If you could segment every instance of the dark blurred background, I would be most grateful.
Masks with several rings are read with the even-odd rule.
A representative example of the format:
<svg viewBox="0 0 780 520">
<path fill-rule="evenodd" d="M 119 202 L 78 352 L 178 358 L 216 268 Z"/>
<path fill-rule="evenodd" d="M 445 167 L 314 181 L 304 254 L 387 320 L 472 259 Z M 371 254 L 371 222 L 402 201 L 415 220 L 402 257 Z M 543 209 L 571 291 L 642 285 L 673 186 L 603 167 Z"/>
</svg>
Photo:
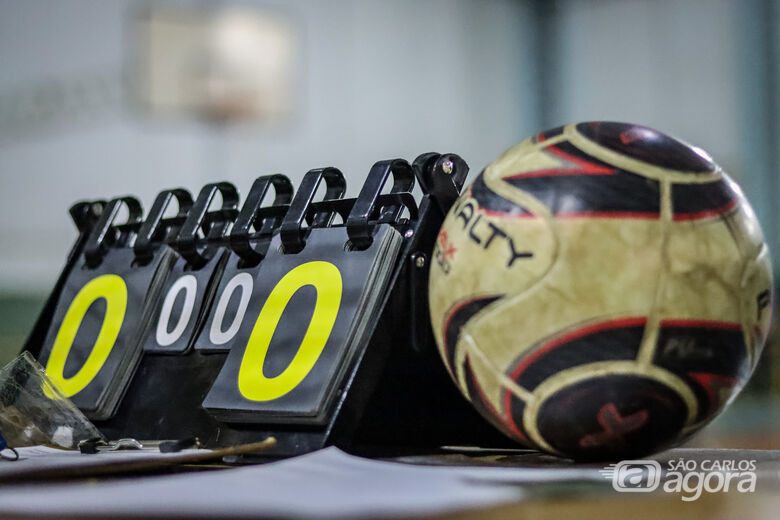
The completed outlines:
<svg viewBox="0 0 780 520">
<path fill-rule="evenodd" d="M 780 231 L 780 2 L 773 0 L 335 0 L 147 1 L 125 0 L 0 0 L 0 364 L 18 353 L 76 235 L 66 210 L 75 201 L 133 193 L 148 207 L 158 190 L 182 185 L 195 193 L 206 181 L 229 180 L 245 191 L 257 175 L 280 172 L 297 182 L 309 168 L 333 165 L 343 169 L 353 196 L 374 160 L 395 157 L 410 159 L 425 151 L 457 152 L 469 162 L 474 175 L 507 147 L 542 129 L 580 120 L 615 120 L 645 124 L 705 148 L 741 184 L 761 220 L 777 273 Z M 780 340 L 776 326 L 755 376 L 735 405 L 692 443 L 707 446 L 780 448 Z"/>
</svg>

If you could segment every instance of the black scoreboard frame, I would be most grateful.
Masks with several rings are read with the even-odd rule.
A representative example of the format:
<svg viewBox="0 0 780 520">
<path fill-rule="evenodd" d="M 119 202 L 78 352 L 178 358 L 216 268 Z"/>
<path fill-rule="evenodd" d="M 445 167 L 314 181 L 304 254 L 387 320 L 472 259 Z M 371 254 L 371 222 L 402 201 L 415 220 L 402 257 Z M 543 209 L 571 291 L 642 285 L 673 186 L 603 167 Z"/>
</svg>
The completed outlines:
<svg viewBox="0 0 780 520">
<path fill-rule="evenodd" d="M 468 172 L 468 165 L 456 154 L 423 153 L 411 165 L 423 194 L 410 218 L 399 220 L 396 227 L 403 237 L 402 249 L 377 314 L 370 319 L 368 342 L 358 348 L 359 352 L 337 392 L 338 397 L 323 425 L 287 424 L 240 424 L 220 422 L 201 406 L 228 353 L 202 353 L 194 349 L 182 356 L 144 354 L 114 418 L 93 422 L 110 439 L 130 437 L 142 440 L 181 439 L 196 436 L 205 446 L 214 448 L 258 441 L 273 435 L 278 443 L 264 456 L 279 457 L 296 455 L 333 445 L 354 453 L 403 453 L 430 452 L 444 446 L 472 446 L 496 448 L 518 447 L 481 417 L 457 389 L 449 377 L 437 351 L 428 313 L 428 274 L 434 244 L 445 215 L 457 199 Z M 83 253 L 92 229 L 98 221 L 104 200 L 76 203 L 69 211 L 79 233 L 65 266 L 23 348 L 38 357 L 50 325 L 58 297 L 71 270 Z M 343 213 L 344 205 L 355 205 L 355 198 L 322 201 L 316 202 L 317 210 Z M 361 230 L 348 229 L 354 222 L 345 222 L 351 238 L 360 238 Z M 397 194 L 380 195 L 380 186 L 375 187 L 375 198 L 402 198 Z M 362 225 L 375 225 L 365 219 Z"/>
</svg>

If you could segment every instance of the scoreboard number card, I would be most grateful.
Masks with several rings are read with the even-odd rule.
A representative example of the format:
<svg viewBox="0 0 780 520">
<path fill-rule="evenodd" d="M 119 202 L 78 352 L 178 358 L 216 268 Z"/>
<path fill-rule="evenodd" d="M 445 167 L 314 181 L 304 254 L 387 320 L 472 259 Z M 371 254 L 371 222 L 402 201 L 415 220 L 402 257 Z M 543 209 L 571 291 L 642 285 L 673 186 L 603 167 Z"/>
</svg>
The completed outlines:
<svg viewBox="0 0 780 520">
<path fill-rule="evenodd" d="M 376 202 L 391 172 L 394 178 L 394 191 L 408 192 L 414 185 L 414 173 L 406 161 L 383 161 L 374 166 L 358 198 L 348 206 L 332 202 L 344 192 L 344 181 L 341 172 L 333 167 L 308 172 L 281 225 L 280 234 L 271 241 L 269 253 L 257 270 L 249 302 L 253 313 L 245 315 L 234 344 L 203 405 L 216 417 L 227 422 L 248 422 L 323 423 L 334 399 L 337 387 L 364 337 L 367 318 L 375 314 L 400 250 L 403 237 L 388 222 L 395 223 L 404 207 L 394 202 L 384 206 Z M 326 182 L 326 203 L 313 203 L 312 199 L 322 179 Z M 330 227 L 336 211 L 347 226 Z M 305 219 L 310 225 L 302 228 Z"/>
<path fill-rule="evenodd" d="M 162 285 L 161 298 L 155 311 L 154 321 L 144 341 L 144 351 L 151 353 L 182 354 L 189 349 L 208 309 L 227 256 L 225 248 L 216 241 L 230 224 L 238 203 L 238 192 L 231 183 L 222 182 L 205 185 L 201 190 L 196 201 L 189 211 L 176 239 L 171 244 L 176 251 L 176 258 Z M 222 207 L 218 211 L 208 211 L 217 193 L 222 195 Z M 199 247 L 198 242 L 201 237 L 206 244 Z"/>
<path fill-rule="evenodd" d="M 279 253 L 280 237 L 271 242 L 271 251 L 258 271 L 250 301 L 251 310 L 260 311 L 245 316 L 235 342 L 215 383 L 204 402 L 204 406 L 218 418 L 227 421 L 272 422 L 276 419 L 321 422 L 330 399 L 333 381 L 349 360 L 345 358 L 350 351 L 363 313 L 371 313 L 373 309 L 369 304 L 370 276 L 377 276 L 382 261 L 393 262 L 400 246 L 400 235 L 391 226 L 383 225 L 372 245 L 363 251 L 344 251 L 348 237 L 344 228 L 313 229 L 303 250 L 294 254 Z M 386 276 L 390 269 L 380 271 Z"/>
<path fill-rule="evenodd" d="M 139 340 L 148 324 L 148 308 L 158 295 L 160 275 L 167 270 L 172 255 L 167 248 L 156 248 L 142 263 L 138 262 L 134 251 L 129 245 L 136 235 L 141 224 L 142 205 L 134 197 L 111 199 L 85 244 L 83 255 L 75 264 L 65 282 L 53 314 L 53 319 L 38 358 L 52 381 L 91 419 L 105 419 L 112 416 L 137 366 L 141 353 Z M 124 206 L 129 215 L 126 224 L 117 225 L 113 222 Z"/>
</svg>

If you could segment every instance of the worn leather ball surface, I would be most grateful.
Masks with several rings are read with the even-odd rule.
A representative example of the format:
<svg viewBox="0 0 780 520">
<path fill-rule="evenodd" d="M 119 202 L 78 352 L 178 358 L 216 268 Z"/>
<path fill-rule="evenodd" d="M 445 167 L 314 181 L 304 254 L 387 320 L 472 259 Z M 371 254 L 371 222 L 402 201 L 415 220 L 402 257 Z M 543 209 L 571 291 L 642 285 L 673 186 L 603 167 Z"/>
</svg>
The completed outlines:
<svg viewBox="0 0 780 520">
<path fill-rule="evenodd" d="M 430 313 L 440 354 L 451 376 L 464 395 L 488 421 L 521 444 L 573 459 L 617 460 L 649 454 L 679 443 L 714 418 L 743 387 L 755 367 L 769 328 L 772 284 L 769 254 L 753 211 L 737 186 L 704 151 L 646 127 L 623 123 L 587 122 L 551 129 L 514 146 L 488 166 L 464 192 L 447 216 L 437 240 L 430 275 Z"/>
</svg>

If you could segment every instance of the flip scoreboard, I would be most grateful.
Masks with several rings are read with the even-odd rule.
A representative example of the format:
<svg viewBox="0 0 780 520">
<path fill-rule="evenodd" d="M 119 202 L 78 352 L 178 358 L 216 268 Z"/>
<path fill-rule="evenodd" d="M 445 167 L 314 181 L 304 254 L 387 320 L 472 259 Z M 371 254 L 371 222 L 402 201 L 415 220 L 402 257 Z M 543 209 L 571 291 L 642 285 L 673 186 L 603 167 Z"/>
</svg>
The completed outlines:
<svg viewBox="0 0 780 520">
<path fill-rule="evenodd" d="M 147 215 L 135 197 L 79 202 L 70 211 L 79 233 L 65 266 L 25 346 L 70 399 L 110 438 L 177 439 L 194 436 L 213 447 L 277 437 L 274 455 L 294 455 L 329 445 L 355 450 L 431 448 L 447 444 L 504 446 L 510 444 L 482 420 L 451 384 L 436 351 L 426 307 L 428 268 L 436 236 L 467 175 L 468 165 L 456 154 L 426 153 L 412 163 L 399 159 L 375 162 L 356 198 L 345 199 L 346 185 L 342 172 L 332 167 L 309 170 L 296 191 L 287 177 L 277 174 L 256 178 L 242 205 L 236 187 L 226 181 L 205 185 L 195 197 L 182 188 L 160 191 Z M 416 182 L 421 186 L 421 198 L 411 195 Z"/>
</svg>

